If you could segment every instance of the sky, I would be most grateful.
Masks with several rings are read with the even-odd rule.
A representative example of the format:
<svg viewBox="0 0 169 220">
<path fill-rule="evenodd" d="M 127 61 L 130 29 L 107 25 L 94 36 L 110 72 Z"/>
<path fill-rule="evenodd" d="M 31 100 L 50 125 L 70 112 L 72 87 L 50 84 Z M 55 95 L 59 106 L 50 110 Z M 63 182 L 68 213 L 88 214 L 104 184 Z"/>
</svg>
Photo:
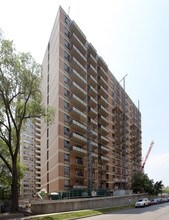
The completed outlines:
<svg viewBox="0 0 169 220">
<path fill-rule="evenodd" d="M 0 0 L 0 27 L 3 31 L 6 38 L 13 40 L 18 51 L 23 52 L 30 52 L 37 62 L 41 63 L 47 46 L 59 5 L 68 13 L 69 12 L 70 18 L 76 22 L 86 36 L 88 41 L 92 43 L 100 56 L 104 59 L 112 73 L 120 81 L 127 73 L 126 82 L 126 91 L 136 105 L 140 102 L 140 109 L 142 116 L 142 152 L 143 160 L 145 158 L 152 140 L 154 141 L 154 145 L 151 151 L 145 166 L 145 173 L 156 182 L 162 180 L 165 186 L 169 186 L 169 142 L 168 138 L 169 132 L 169 44 L 169 0 L 163 0 L 82 0 Z"/>
</svg>

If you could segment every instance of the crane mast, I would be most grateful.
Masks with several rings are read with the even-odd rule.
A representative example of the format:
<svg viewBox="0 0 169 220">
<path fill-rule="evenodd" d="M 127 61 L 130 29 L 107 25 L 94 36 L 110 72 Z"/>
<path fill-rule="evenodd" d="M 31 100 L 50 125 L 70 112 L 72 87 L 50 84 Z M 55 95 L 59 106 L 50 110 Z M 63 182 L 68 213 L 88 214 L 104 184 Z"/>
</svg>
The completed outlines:
<svg viewBox="0 0 169 220">
<path fill-rule="evenodd" d="M 141 172 L 145 171 L 144 170 L 144 167 L 149 155 L 154 144 L 154 141 L 152 141 L 149 147 L 147 154 L 141 167 Z"/>
</svg>

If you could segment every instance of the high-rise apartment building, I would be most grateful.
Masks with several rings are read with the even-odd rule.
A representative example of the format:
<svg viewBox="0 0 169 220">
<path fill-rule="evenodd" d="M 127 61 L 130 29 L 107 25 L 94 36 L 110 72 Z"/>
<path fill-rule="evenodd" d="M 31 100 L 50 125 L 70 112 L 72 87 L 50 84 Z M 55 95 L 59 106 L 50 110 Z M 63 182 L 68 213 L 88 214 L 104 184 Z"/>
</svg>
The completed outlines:
<svg viewBox="0 0 169 220">
<path fill-rule="evenodd" d="M 23 198 L 32 198 L 33 195 L 41 189 L 41 154 L 40 147 L 41 141 L 40 143 L 41 137 L 41 118 L 37 118 L 33 120 L 29 119 L 27 121 L 24 125 L 21 134 L 20 155 L 20 161 L 22 165 L 24 165 L 25 170 L 24 171 L 24 176 L 21 180 L 20 187 L 20 197 Z"/>
<path fill-rule="evenodd" d="M 70 188 L 84 188 L 95 189 L 99 188 L 108 189 L 130 189 L 132 174 L 141 169 L 141 115 L 138 109 L 126 93 L 124 89 L 115 78 L 108 68 L 104 60 L 98 55 L 96 50 L 91 43 L 88 42 L 85 36 L 78 26 L 60 7 L 55 21 L 43 62 L 43 78 L 42 85 L 43 101 L 46 106 L 53 106 L 56 110 L 55 115 L 55 119 L 51 125 L 42 122 L 41 141 L 41 159 L 42 163 L 41 170 L 41 180 L 42 188 L 46 188 L 48 192 L 57 191 L 63 191 Z"/>
</svg>

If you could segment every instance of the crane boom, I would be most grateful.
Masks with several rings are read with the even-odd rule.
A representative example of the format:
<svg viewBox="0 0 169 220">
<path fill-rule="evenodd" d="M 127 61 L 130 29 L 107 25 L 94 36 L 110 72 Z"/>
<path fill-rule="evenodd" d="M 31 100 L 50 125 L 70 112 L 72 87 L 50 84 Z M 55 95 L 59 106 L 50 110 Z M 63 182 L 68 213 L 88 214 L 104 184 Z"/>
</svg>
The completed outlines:
<svg viewBox="0 0 169 220">
<path fill-rule="evenodd" d="M 154 141 L 152 141 L 149 148 L 146 156 L 143 163 L 141 168 L 141 172 L 143 172 L 145 164 L 147 160 L 152 148 L 154 144 Z"/>
</svg>

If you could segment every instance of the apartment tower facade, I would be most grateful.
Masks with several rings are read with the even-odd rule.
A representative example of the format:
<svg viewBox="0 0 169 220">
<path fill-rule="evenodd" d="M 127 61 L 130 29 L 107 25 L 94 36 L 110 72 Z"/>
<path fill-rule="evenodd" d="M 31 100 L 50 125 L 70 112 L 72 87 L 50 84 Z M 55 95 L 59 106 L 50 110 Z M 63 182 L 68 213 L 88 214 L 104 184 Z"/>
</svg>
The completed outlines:
<svg viewBox="0 0 169 220">
<path fill-rule="evenodd" d="M 41 137 L 41 188 L 46 188 L 49 193 L 55 191 L 64 191 L 71 188 L 76 189 L 83 188 L 96 189 L 100 188 L 105 189 L 130 189 L 132 176 L 136 171 L 140 170 L 141 164 L 141 116 L 140 112 L 126 93 L 124 89 L 115 78 L 108 68 L 104 60 L 98 55 L 96 50 L 92 44 L 87 41 L 86 37 L 74 21 L 71 20 L 61 7 L 60 7 L 55 21 L 43 62 L 43 74 L 42 87 L 43 101 L 46 106 L 51 106 L 55 108 L 55 119 L 52 124 L 47 124 L 42 120 Z"/>
<path fill-rule="evenodd" d="M 21 133 L 20 152 L 20 161 L 22 165 L 24 165 L 25 170 L 24 171 L 24 176 L 21 180 L 20 189 L 20 197 L 23 198 L 27 198 L 29 199 L 33 197 L 41 188 L 41 146 L 40 148 L 41 140 L 41 118 L 37 118 L 33 120 L 32 119 L 28 119 L 26 123 L 24 124 L 23 129 Z"/>
</svg>

